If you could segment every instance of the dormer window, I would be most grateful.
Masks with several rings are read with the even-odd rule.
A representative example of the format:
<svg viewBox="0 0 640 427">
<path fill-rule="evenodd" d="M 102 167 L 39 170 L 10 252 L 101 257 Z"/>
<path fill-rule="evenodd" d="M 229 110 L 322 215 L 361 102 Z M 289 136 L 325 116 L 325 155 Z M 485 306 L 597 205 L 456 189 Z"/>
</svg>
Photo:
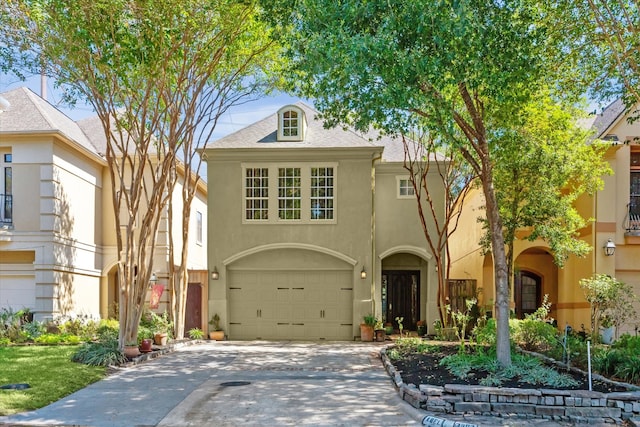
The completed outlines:
<svg viewBox="0 0 640 427">
<path fill-rule="evenodd" d="M 278 111 L 278 128 L 277 139 L 280 141 L 300 141 L 304 140 L 304 133 L 306 129 L 306 120 L 303 111 L 298 107 L 290 105 L 284 107 Z"/>
</svg>

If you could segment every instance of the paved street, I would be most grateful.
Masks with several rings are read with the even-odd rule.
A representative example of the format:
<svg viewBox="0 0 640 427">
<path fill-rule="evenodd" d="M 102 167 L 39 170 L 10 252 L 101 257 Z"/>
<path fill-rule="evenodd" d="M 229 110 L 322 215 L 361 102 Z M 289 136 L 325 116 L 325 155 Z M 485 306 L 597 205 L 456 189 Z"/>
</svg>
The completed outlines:
<svg viewBox="0 0 640 427">
<path fill-rule="evenodd" d="M 324 426 L 401 426 L 420 425 L 425 414 L 400 400 L 378 357 L 380 344 L 343 342 L 327 343 L 285 342 L 208 342 L 203 344 L 179 348 L 174 352 L 117 373 L 45 408 L 33 412 L 0 418 L 0 423 L 30 425 L 113 426 L 278 426 L 307 425 Z"/>
</svg>

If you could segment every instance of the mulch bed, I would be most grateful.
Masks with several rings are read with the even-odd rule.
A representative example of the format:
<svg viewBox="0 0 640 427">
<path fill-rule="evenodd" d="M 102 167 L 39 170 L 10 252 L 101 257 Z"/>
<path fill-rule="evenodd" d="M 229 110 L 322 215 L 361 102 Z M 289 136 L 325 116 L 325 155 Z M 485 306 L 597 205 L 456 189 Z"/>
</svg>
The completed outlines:
<svg viewBox="0 0 640 427">
<path fill-rule="evenodd" d="M 441 345 L 438 351 L 424 354 L 412 354 L 403 359 L 391 362 L 400 374 L 404 383 L 417 385 L 426 384 L 440 386 L 451 384 L 479 385 L 480 380 L 487 376 L 487 372 L 480 370 L 472 370 L 472 374 L 463 380 L 451 374 L 445 367 L 440 365 L 440 360 L 447 355 L 454 354 L 458 351 L 458 345 Z M 551 387 L 521 382 L 516 378 L 503 382 L 501 387 L 516 388 L 528 388 L 532 389 L 547 388 L 570 390 L 588 390 L 588 375 L 572 371 L 560 371 L 571 375 L 580 384 L 572 387 Z M 592 378 L 592 390 L 606 393 L 624 391 L 628 391 L 626 388 Z"/>
</svg>

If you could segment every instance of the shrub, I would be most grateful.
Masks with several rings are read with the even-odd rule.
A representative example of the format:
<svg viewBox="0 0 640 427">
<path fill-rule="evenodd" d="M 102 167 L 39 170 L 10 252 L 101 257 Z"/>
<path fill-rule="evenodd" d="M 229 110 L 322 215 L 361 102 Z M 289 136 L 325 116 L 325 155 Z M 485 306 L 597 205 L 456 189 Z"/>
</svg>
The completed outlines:
<svg viewBox="0 0 640 427">
<path fill-rule="evenodd" d="M 190 338 L 196 340 L 203 339 L 204 335 L 204 332 L 199 328 L 193 328 L 188 331 L 188 333 Z"/>
<path fill-rule="evenodd" d="M 417 337 L 401 337 L 396 340 L 394 345 L 387 353 L 390 359 L 394 360 L 398 360 L 409 354 L 421 354 L 435 351 L 440 347 L 428 343 L 422 339 Z"/>
<path fill-rule="evenodd" d="M 117 339 L 107 339 L 107 340 L 83 344 L 71 358 L 72 361 L 92 366 L 101 366 L 118 365 L 126 362 L 127 360 L 126 356 L 120 351 Z"/>
<path fill-rule="evenodd" d="M 514 329 L 514 333 L 511 338 L 517 345 L 526 350 L 545 352 L 554 347 L 558 341 L 556 328 L 544 321 L 531 317 L 515 322 L 518 326 Z"/>
</svg>

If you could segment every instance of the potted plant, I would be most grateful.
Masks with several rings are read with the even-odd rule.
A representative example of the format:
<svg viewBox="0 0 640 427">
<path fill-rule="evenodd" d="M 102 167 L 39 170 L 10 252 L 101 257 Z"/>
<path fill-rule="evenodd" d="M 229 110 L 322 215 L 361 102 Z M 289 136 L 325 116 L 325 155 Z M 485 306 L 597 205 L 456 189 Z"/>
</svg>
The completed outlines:
<svg viewBox="0 0 640 427">
<path fill-rule="evenodd" d="M 371 314 L 364 316 L 363 321 L 360 326 L 361 332 L 361 341 L 365 342 L 369 342 L 373 341 L 374 335 L 374 328 L 377 320 L 375 316 Z"/>
<path fill-rule="evenodd" d="M 384 324 L 385 334 L 389 336 L 393 334 L 394 330 L 393 328 L 393 324 L 390 322 L 388 322 Z"/>
<path fill-rule="evenodd" d="M 139 351 L 138 341 L 136 340 L 137 341 L 132 341 L 126 342 L 124 348 L 123 347 L 123 352 L 126 357 L 130 359 L 134 358 L 140 355 L 140 349 Z"/>
<path fill-rule="evenodd" d="M 152 351 L 152 346 L 154 339 L 153 332 L 147 327 L 143 326 L 139 326 L 138 333 L 138 341 L 140 352 L 147 353 Z"/>
<path fill-rule="evenodd" d="M 424 320 L 418 320 L 416 324 L 417 324 L 417 332 L 418 336 L 425 336 L 427 333 L 427 329 L 426 324 Z"/>
<path fill-rule="evenodd" d="M 616 329 L 612 318 L 608 314 L 603 314 L 600 318 L 600 332 L 601 342 L 608 345 L 612 344 L 614 339 L 615 329 Z"/>
<path fill-rule="evenodd" d="M 169 335 L 173 325 L 169 319 L 168 314 L 165 310 L 161 316 L 151 311 L 151 328 L 154 333 L 154 340 L 155 344 L 163 346 L 167 345 Z"/>
<path fill-rule="evenodd" d="M 375 339 L 378 342 L 384 342 L 386 339 L 386 333 L 384 327 L 383 322 L 379 320 L 377 320 L 374 327 Z"/>
<path fill-rule="evenodd" d="M 208 323 L 212 325 L 212 329 L 209 333 L 209 339 L 219 341 L 224 340 L 224 332 L 220 326 L 220 317 L 216 312 Z"/>
</svg>

